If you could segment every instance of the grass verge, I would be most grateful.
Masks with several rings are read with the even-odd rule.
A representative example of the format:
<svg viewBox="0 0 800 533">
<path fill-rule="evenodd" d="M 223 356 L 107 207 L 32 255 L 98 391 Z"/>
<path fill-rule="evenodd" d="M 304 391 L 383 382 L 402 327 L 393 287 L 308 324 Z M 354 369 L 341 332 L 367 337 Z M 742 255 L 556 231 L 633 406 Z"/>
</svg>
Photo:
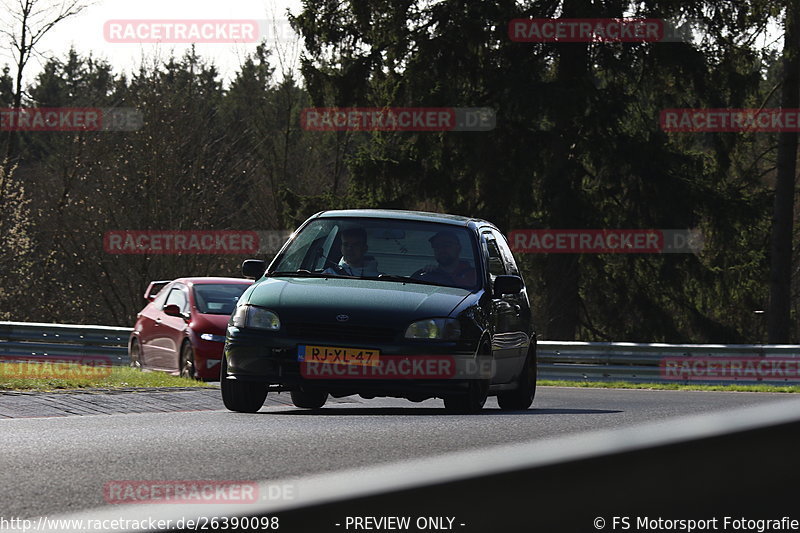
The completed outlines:
<svg viewBox="0 0 800 533">
<path fill-rule="evenodd" d="M 685 390 L 708 391 L 751 392 L 794 393 L 800 393 L 800 385 L 789 385 L 785 386 L 769 385 L 718 385 L 696 384 L 662 383 L 633 383 L 620 381 L 608 382 L 553 380 L 538 380 L 537 384 L 543 386 L 552 386 L 586 388 L 644 389 L 651 390 Z"/>
<path fill-rule="evenodd" d="M 2 371 L 3 367 L 0 363 L 0 390 L 39 391 L 44 392 L 58 390 L 92 388 L 120 389 L 125 388 L 188 387 L 211 387 L 209 383 L 169 375 L 161 372 L 144 372 L 128 367 L 117 366 L 111 367 L 109 375 L 96 375 L 92 377 L 77 377 L 74 366 L 70 377 L 36 377 L 32 374 L 24 377 L 16 376 L 12 373 Z M 717 391 L 787 393 L 800 393 L 800 385 L 777 386 L 773 385 L 722 385 L 663 383 L 633 383 L 621 381 L 609 382 L 552 380 L 538 380 L 538 385 L 583 388 L 603 388 L 626 389 Z M 98 374 L 96 367 L 85 367 L 87 375 Z"/>
<path fill-rule="evenodd" d="M 159 372 L 144 372 L 128 367 L 116 366 L 110 368 L 110 373 L 105 372 L 101 373 L 92 367 L 72 367 L 68 377 L 39 377 L 34 373 L 30 372 L 26 375 L 12 372 L 4 372 L 0 367 L 0 391 L 6 390 L 35 391 L 50 391 L 68 389 L 99 388 L 112 389 L 131 388 L 168 387 L 210 387 L 209 383 L 174 376 Z M 81 377 L 82 372 L 90 377 Z"/>
</svg>

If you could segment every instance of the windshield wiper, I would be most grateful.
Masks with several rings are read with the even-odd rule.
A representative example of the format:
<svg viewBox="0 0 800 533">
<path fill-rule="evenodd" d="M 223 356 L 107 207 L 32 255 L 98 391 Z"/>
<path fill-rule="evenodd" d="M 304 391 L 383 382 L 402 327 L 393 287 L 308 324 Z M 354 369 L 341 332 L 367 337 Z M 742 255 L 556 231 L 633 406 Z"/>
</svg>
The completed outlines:
<svg viewBox="0 0 800 533">
<path fill-rule="evenodd" d="M 269 277 L 281 276 L 298 277 L 329 277 L 331 274 L 326 274 L 319 272 L 312 272 L 305 269 L 301 269 L 296 271 L 279 271 L 266 274 Z"/>
<path fill-rule="evenodd" d="M 406 276 L 387 274 L 379 274 L 377 277 L 373 276 L 367 277 L 363 279 L 376 279 L 382 281 L 391 281 L 407 283 L 423 284 L 432 285 L 439 285 L 439 284 L 428 281 L 410 277 Z"/>
</svg>

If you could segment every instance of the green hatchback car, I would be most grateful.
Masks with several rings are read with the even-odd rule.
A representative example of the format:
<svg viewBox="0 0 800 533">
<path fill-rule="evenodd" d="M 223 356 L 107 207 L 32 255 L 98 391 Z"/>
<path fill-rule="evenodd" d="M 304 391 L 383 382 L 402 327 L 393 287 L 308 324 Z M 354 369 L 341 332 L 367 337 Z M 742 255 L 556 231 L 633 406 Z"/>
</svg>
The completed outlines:
<svg viewBox="0 0 800 533">
<path fill-rule="evenodd" d="M 228 324 L 220 377 L 222 397 L 228 410 L 256 413 L 262 406 L 269 391 L 290 391 L 293 403 L 300 408 L 321 408 L 329 396 L 400 397 L 416 402 L 440 397 L 448 411 L 462 413 L 480 412 L 488 395 L 496 395 L 501 409 L 520 410 L 529 408 L 535 395 L 537 371 L 536 342 L 525 285 L 504 235 L 488 221 L 451 215 L 392 210 L 344 210 L 321 212 L 311 217 L 294 233 L 268 267 L 263 260 L 246 260 L 242 266 L 244 276 L 258 280 L 242 294 Z"/>
</svg>

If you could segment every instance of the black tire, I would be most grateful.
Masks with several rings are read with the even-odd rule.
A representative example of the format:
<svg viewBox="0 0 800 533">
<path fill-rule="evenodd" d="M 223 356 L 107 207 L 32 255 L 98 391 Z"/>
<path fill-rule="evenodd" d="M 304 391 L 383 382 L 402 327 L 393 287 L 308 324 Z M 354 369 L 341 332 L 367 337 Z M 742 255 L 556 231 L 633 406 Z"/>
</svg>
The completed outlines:
<svg viewBox="0 0 800 533">
<path fill-rule="evenodd" d="M 253 413 L 258 412 L 263 405 L 268 392 L 265 384 L 251 382 L 227 379 L 227 359 L 224 354 L 221 361 L 220 380 L 220 384 L 223 401 L 226 408 L 234 412 Z"/>
<path fill-rule="evenodd" d="M 129 349 L 129 353 L 130 367 L 135 369 L 142 370 L 141 357 L 141 349 L 137 340 L 133 339 L 131 342 Z"/>
<path fill-rule="evenodd" d="M 328 392 L 317 390 L 308 390 L 298 389 L 290 391 L 291 398 L 294 405 L 299 408 L 314 409 L 318 409 L 325 405 L 328 397 Z"/>
<path fill-rule="evenodd" d="M 488 381 L 484 380 L 470 380 L 468 387 L 467 392 L 463 393 L 449 395 L 444 397 L 444 403 L 446 411 L 456 414 L 474 414 L 481 411 L 488 397 Z"/>
<path fill-rule="evenodd" d="M 179 362 L 180 376 L 191 379 L 198 379 L 196 372 L 194 354 L 194 350 L 189 342 L 185 342 L 182 347 Z"/>
<path fill-rule="evenodd" d="M 536 347 L 534 343 L 529 350 L 525 363 L 518 379 L 518 385 L 516 389 L 509 391 L 505 391 L 498 394 L 498 405 L 503 410 L 527 410 L 532 404 L 535 396 L 537 376 L 537 368 Z"/>
<path fill-rule="evenodd" d="M 447 395 L 443 398 L 445 409 L 449 412 L 457 414 L 474 414 L 480 412 L 483 408 L 488 397 L 489 385 L 489 379 L 484 380 L 469 380 L 467 392 Z M 491 357 L 491 347 L 489 343 L 484 342 L 479 351 L 476 359 L 484 357 Z"/>
</svg>

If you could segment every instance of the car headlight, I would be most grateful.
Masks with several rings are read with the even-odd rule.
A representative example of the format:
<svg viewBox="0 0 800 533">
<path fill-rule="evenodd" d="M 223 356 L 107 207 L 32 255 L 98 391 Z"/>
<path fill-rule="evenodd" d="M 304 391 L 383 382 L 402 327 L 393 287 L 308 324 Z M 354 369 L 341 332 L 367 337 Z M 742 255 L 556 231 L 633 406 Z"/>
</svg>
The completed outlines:
<svg viewBox="0 0 800 533">
<path fill-rule="evenodd" d="M 232 325 L 240 328 L 244 327 L 247 328 L 260 329 L 272 331 L 278 331 L 280 328 L 280 321 L 277 314 L 269 310 L 262 308 L 249 305 L 243 305 L 236 308 L 232 320 Z"/>
<path fill-rule="evenodd" d="M 423 339 L 454 340 L 460 338 L 461 330 L 458 320 L 446 318 L 435 318 L 417 321 L 409 325 L 405 333 L 405 338 L 414 339 Z"/>
<path fill-rule="evenodd" d="M 200 335 L 201 339 L 206 341 L 219 342 L 225 342 L 225 336 L 223 335 L 219 335 L 208 333 L 204 333 Z"/>
</svg>

